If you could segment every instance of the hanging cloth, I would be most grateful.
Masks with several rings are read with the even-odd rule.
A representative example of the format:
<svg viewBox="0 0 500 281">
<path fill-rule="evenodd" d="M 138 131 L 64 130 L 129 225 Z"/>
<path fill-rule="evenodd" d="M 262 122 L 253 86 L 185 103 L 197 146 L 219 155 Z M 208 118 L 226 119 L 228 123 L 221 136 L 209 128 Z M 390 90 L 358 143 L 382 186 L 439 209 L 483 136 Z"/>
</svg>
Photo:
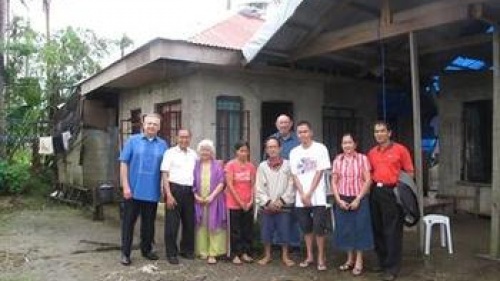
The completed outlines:
<svg viewBox="0 0 500 281">
<path fill-rule="evenodd" d="M 69 141 L 72 136 L 70 131 L 66 131 L 62 133 L 62 137 L 63 145 L 65 151 L 68 151 L 69 147 Z"/>
<path fill-rule="evenodd" d="M 39 140 L 39 154 L 48 155 L 54 154 L 53 141 L 52 137 L 48 136 L 50 137 L 40 137 Z"/>
</svg>

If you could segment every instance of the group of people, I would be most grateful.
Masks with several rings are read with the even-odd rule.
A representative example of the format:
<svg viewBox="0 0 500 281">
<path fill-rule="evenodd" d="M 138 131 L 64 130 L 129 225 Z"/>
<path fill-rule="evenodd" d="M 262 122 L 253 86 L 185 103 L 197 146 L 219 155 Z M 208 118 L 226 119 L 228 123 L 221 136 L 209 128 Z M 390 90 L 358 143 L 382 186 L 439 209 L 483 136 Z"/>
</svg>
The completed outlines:
<svg viewBox="0 0 500 281">
<path fill-rule="evenodd" d="M 135 220 L 141 216 L 140 249 L 145 259 L 156 260 L 160 257 L 152 249 L 157 205 L 163 194 L 166 206 L 164 239 L 167 261 L 171 264 L 179 264 L 178 256 L 188 259 L 201 258 L 212 264 L 217 263 L 217 259 L 229 253 L 233 264 L 253 263 L 254 220 L 256 213 L 260 219 L 260 239 L 264 245 L 264 256 L 256 262 L 263 266 L 272 261 L 272 245 L 281 245 L 281 262 L 286 266 L 296 265 L 289 253 L 289 246 L 296 246 L 302 235 L 305 246 L 305 257 L 298 265 L 304 268 L 315 265 L 318 271 L 326 270 L 325 242 L 332 230 L 327 193 L 331 192 L 334 198 L 335 230 L 335 241 L 338 248 L 347 252 L 347 260 L 338 268 L 357 276 L 363 273 L 363 252 L 374 248 L 377 253 L 382 280 L 394 280 L 400 271 L 402 250 L 403 216 L 393 191 L 402 170 L 412 175 L 414 169 L 408 148 L 391 140 L 391 130 L 387 123 L 379 121 L 374 124 L 374 135 L 377 145 L 366 155 L 356 151 L 356 139 L 350 132 L 341 137 L 342 152 L 331 162 L 326 146 L 314 140 L 312 126 L 308 121 L 298 122 L 294 133 L 291 117 L 281 114 L 276 121 L 278 131 L 265 140 L 265 159 L 256 167 L 251 162 L 248 142 L 240 141 L 234 146 L 235 158 L 224 164 L 215 158 L 215 147 L 211 140 L 202 140 L 195 151 L 190 148 L 191 132 L 185 129 L 178 130 L 177 146 L 169 148 L 166 142 L 157 136 L 160 126 L 160 117 L 155 114 L 146 114 L 143 119 L 143 132 L 130 137 L 120 155 L 120 172 L 125 204 L 122 225 L 122 264 L 129 265 Z M 324 173 L 331 169 L 331 185 L 327 186 Z M 179 226 L 182 233 L 178 244 Z M 314 256 L 314 243 L 318 252 Z M 230 242 L 227 246 L 227 234 Z"/>
</svg>

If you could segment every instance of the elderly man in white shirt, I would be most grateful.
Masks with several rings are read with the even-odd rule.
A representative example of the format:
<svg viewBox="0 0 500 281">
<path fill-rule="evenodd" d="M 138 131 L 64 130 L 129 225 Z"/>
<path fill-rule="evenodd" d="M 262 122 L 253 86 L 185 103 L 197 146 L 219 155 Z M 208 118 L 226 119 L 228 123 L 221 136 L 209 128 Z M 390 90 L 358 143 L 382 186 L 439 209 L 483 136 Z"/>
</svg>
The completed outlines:
<svg viewBox="0 0 500 281">
<path fill-rule="evenodd" d="M 194 179 L 193 173 L 197 156 L 196 152 L 189 147 L 191 139 L 191 134 L 189 130 L 183 129 L 178 131 L 177 145 L 171 148 L 165 152 L 161 166 L 163 190 L 165 198 L 166 207 L 165 218 L 165 229 L 164 233 L 167 261 L 171 264 L 179 264 L 178 254 L 187 259 L 194 259 L 194 240 L 195 222 L 194 209 L 195 202 L 192 188 Z M 180 245 L 180 252 L 177 246 L 177 237 L 180 222 L 182 225 L 182 235 Z"/>
</svg>

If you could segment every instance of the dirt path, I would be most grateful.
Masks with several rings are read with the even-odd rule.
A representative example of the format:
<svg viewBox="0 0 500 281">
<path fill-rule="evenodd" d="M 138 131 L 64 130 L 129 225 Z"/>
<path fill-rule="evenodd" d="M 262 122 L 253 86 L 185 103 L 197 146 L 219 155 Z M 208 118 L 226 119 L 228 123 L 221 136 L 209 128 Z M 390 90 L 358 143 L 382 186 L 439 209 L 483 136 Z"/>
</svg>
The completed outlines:
<svg viewBox="0 0 500 281">
<path fill-rule="evenodd" d="M 329 261 L 330 269 L 326 272 L 318 274 L 314 269 L 285 268 L 276 261 L 270 266 L 262 267 L 257 265 L 237 266 L 224 262 L 211 267 L 200 261 L 189 261 L 181 260 L 181 266 L 171 266 L 163 259 L 157 262 L 150 262 L 143 259 L 137 251 L 133 252 L 133 266 L 125 267 L 118 263 L 119 253 L 119 226 L 117 221 L 93 222 L 83 211 L 62 206 L 53 206 L 37 209 L 2 212 L 0 203 L 0 280 L 22 281 L 47 280 L 53 281 L 64 280 L 100 280 L 139 281 L 143 280 L 162 281 L 212 281 L 237 281 L 270 280 L 276 281 L 295 280 L 378 280 L 377 274 L 368 272 L 359 278 L 352 278 L 348 273 L 342 273 L 335 269 L 332 264 L 340 264 L 342 257 L 337 251 Z M 474 218 L 470 216 L 458 216 L 453 219 L 456 254 L 449 256 L 444 249 L 433 248 L 431 257 L 426 259 L 418 258 L 415 254 L 416 233 L 406 233 L 404 264 L 400 280 L 448 280 L 452 281 L 469 280 L 499 280 L 500 272 L 500 263 L 478 259 L 475 254 L 485 252 L 487 247 L 488 220 Z M 161 257 L 163 252 L 161 238 L 163 226 L 159 220 L 157 228 L 158 251 Z M 374 261 L 373 254 L 368 254 L 367 265 Z M 294 258 L 299 261 L 299 255 Z"/>
</svg>

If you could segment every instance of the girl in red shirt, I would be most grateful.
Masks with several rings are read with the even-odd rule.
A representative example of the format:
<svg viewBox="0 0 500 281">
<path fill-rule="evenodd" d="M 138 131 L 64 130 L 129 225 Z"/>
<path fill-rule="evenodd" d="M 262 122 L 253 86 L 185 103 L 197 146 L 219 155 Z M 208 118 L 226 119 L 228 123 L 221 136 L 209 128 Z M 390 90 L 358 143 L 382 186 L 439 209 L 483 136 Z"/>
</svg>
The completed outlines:
<svg viewBox="0 0 500 281">
<path fill-rule="evenodd" d="M 255 185 L 256 168 L 249 160 L 249 146 L 247 142 L 241 141 L 235 145 L 235 158 L 227 163 L 225 168 L 227 188 L 226 205 L 229 210 L 230 222 L 230 247 L 233 264 L 242 264 L 242 262 L 253 262 L 251 255 L 252 248 L 253 224 L 254 183 Z"/>
</svg>

